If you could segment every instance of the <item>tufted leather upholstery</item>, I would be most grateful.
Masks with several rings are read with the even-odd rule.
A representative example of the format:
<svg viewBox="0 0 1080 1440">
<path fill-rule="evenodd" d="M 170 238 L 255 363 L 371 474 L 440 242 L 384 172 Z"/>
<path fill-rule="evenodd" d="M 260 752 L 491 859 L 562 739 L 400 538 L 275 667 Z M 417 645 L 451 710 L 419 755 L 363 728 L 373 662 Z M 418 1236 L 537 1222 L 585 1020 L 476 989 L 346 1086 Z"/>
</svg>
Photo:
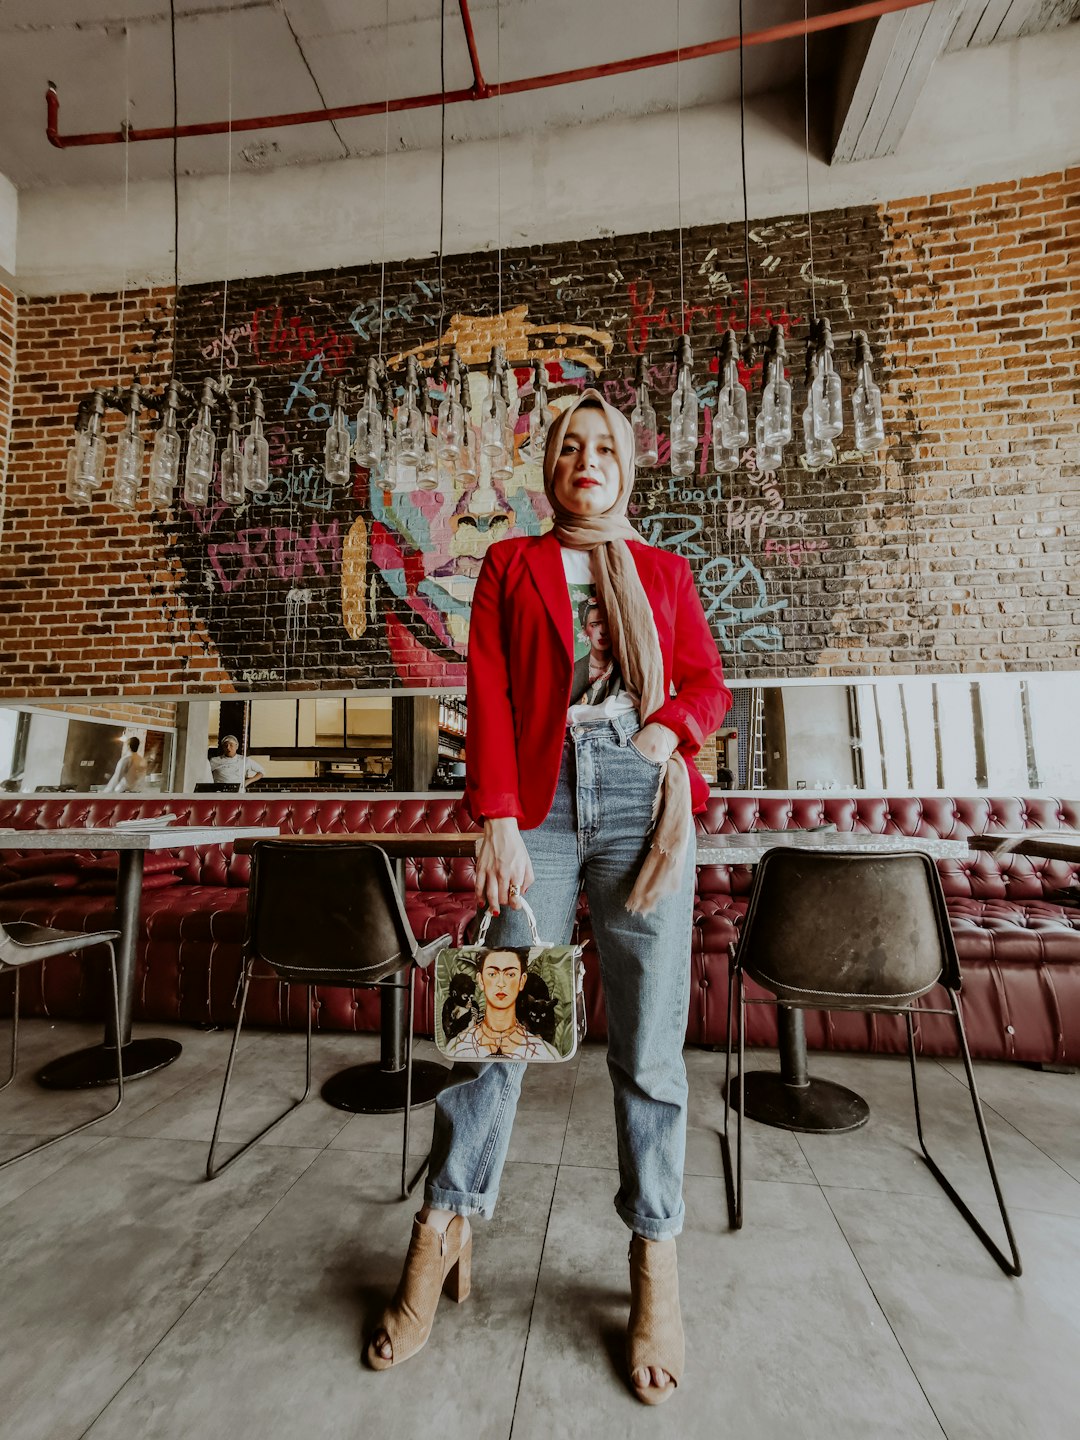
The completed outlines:
<svg viewBox="0 0 1080 1440">
<path fill-rule="evenodd" d="M 962 1001 L 973 1050 L 978 1057 L 1080 1064 L 1080 907 L 1060 903 L 1059 893 L 1077 887 L 1080 867 L 1055 861 L 975 853 L 939 863 L 964 977 Z M 223 846 L 184 851 L 183 885 L 145 893 L 135 1016 L 147 1020 L 232 1024 L 251 860 Z M 273 824 L 291 833 L 437 832 L 473 829 L 458 796 L 442 795 L 419 798 L 222 796 L 150 798 L 103 796 L 0 799 L 0 826 L 23 828 L 97 825 L 170 811 L 184 824 Z M 708 834 L 803 828 L 832 822 L 842 831 L 962 838 L 998 830 L 1080 828 L 1080 805 L 1041 797 L 853 797 L 814 792 L 795 796 L 717 794 L 697 823 Z M 750 866 L 700 867 L 692 947 L 692 977 L 688 1040 L 717 1044 L 726 1032 L 727 950 L 745 911 L 751 880 Z M 420 859 L 407 863 L 407 909 L 420 942 L 449 930 L 460 938 L 472 912 L 472 861 Z M 67 957 L 49 962 L 39 974 L 24 977 L 28 1012 L 72 1017 L 96 1011 L 100 1000 L 87 967 Z M 808 1011 L 807 1042 L 816 1048 L 901 1052 L 904 1046 L 902 1027 L 891 1017 Z M 0 901 L 0 916 L 77 929 L 108 921 L 110 896 L 58 892 L 28 899 Z M 378 1024 L 378 997 L 370 991 L 334 990 L 319 994 L 319 1025 L 329 1029 L 375 1029 Z M 302 1025 L 302 996 L 282 983 L 254 986 L 249 1010 L 254 1024 Z M 585 901 L 577 919 L 585 943 L 590 1035 L 605 1034 L 602 998 Z M 919 1026 L 924 1053 L 952 1054 L 955 1041 L 947 1021 L 928 1015 Z M 750 1007 L 750 1044 L 775 1044 L 775 1017 L 770 1007 Z M 421 975 L 417 995 L 420 1028 L 430 1035 L 432 1001 L 426 975 Z"/>
</svg>

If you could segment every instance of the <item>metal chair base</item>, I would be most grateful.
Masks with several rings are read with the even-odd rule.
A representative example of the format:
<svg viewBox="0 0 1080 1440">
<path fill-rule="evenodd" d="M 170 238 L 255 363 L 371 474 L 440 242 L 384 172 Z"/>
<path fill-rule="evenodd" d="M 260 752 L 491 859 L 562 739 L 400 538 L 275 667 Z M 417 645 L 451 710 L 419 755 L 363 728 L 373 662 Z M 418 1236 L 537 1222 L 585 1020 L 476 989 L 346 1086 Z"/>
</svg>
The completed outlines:
<svg viewBox="0 0 1080 1440">
<path fill-rule="evenodd" d="M 69 1054 L 50 1062 L 37 1072 L 36 1080 L 45 1088 L 56 1090 L 79 1090 L 114 1084 L 117 1079 L 117 1050 L 111 1047 L 96 1045 Z M 128 1080 L 141 1078 L 173 1063 L 183 1051 L 181 1043 L 167 1038 L 149 1037 L 131 1041 L 123 1046 L 120 1052 L 124 1078 Z"/>
<path fill-rule="evenodd" d="M 863 1098 L 848 1088 L 831 1081 L 811 1078 L 805 1085 L 790 1084 L 778 1072 L 754 1071 L 745 1075 L 745 1113 L 747 1117 L 775 1127 L 808 1134 L 847 1133 L 865 1125 L 869 1118 L 869 1107 Z"/>
<path fill-rule="evenodd" d="M 279 1125 L 307 1099 L 311 1085 L 312 995 L 312 986 L 307 985 L 307 1016 L 305 1058 L 305 1087 L 302 1095 L 266 1126 L 245 1142 L 233 1154 L 216 1166 L 214 1162 L 234 1067 L 251 980 L 254 961 L 249 963 L 244 974 L 236 1026 L 232 1040 L 220 1099 L 206 1165 L 206 1178 L 211 1181 Z"/>
<path fill-rule="evenodd" d="M 109 1109 L 87 1121 L 83 1122 L 1 1161 L 0 1171 L 20 1160 L 40 1152 L 98 1124 L 117 1111 L 122 1103 L 124 1094 L 124 1077 L 123 1067 L 118 1068 L 114 1061 L 109 1081 L 117 1084 L 117 1099 Z M 0 1086 L 0 1090 L 6 1089 L 14 1080 L 17 1072 L 19 1000 L 19 970 L 15 969 L 9 1077 Z M 112 993 L 115 1034 L 120 1036 L 119 991 L 114 945 L 108 941 L 101 941 L 108 951 Z"/>
<path fill-rule="evenodd" d="M 920 1007 L 919 1014 L 951 1014 L 955 1021 L 978 1130 L 1010 1253 L 1005 1255 L 930 1155 L 924 1139 L 917 1078 L 913 1006 L 881 1009 L 881 1013 L 905 1014 L 908 1038 L 908 1056 L 912 1081 L 916 1126 L 922 1157 L 949 1199 L 1005 1274 L 1018 1278 L 1022 1272 L 1021 1260 L 997 1173 L 972 1066 L 963 1020 L 955 990 L 949 990 L 951 1011 Z M 731 1228 L 739 1230 L 743 1222 L 743 1166 L 742 1123 L 746 1108 L 746 1089 L 748 1077 L 745 1071 L 745 1037 L 746 1001 L 742 968 L 732 960 L 729 971 L 729 999 L 724 1090 L 725 1110 L 721 1140 Z M 737 1013 L 738 1028 L 737 1074 L 731 1078 L 733 1025 Z M 736 1113 L 736 1143 L 733 1161 L 730 1140 L 730 1113 L 733 1107 Z M 735 1002 L 736 983 L 738 988 L 737 1012 Z M 756 1000 L 748 1003 L 776 1003 Z"/>
<path fill-rule="evenodd" d="M 303 1095 L 220 1164 L 214 1164 L 255 961 L 250 961 L 244 973 L 237 1019 L 206 1165 L 206 1179 L 214 1178 L 273 1130 L 306 1101 L 311 1089 L 312 1004 L 313 986 L 307 985 L 307 1015 L 305 1061 L 305 1086 Z M 384 1073 L 386 1078 L 401 1086 L 403 1092 L 397 1103 L 384 1108 L 404 1111 L 401 1181 L 401 1198 L 407 1198 L 419 1180 L 427 1163 L 426 1159 L 417 1174 L 409 1181 L 408 1174 L 411 1111 L 413 1107 L 413 1039 L 415 992 L 415 965 L 409 969 L 408 992 L 408 1015 L 406 1037 L 406 1064 L 403 1071 Z M 427 1071 L 438 1071 L 442 1080 L 431 1095 L 425 1094 L 420 1103 L 429 1103 L 445 1081 L 446 1072 L 441 1067 L 424 1062 L 421 1088 L 426 1091 L 431 1083 Z M 323 1086 L 323 1097 L 340 1079 L 340 1074 Z M 352 1104 L 339 1104 L 338 1108 L 359 1112 L 362 1107 Z M 347 1078 L 354 1071 L 344 1071 Z M 357 1070 L 369 1067 L 353 1067 Z"/>
<path fill-rule="evenodd" d="M 375 1060 L 339 1071 L 325 1082 L 321 1089 L 322 1098 L 333 1107 L 353 1113 L 368 1114 L 383 1114 L 403 1111 L 406 1103 L 407 1079 L 406 1069 L 387 1071 Z M 446 1083 L 448 1072 L 444 1066 L 428 1061 L 414 1061 L 412 1068 L 412 1109 L 432 1103 Z"/>
</svg>

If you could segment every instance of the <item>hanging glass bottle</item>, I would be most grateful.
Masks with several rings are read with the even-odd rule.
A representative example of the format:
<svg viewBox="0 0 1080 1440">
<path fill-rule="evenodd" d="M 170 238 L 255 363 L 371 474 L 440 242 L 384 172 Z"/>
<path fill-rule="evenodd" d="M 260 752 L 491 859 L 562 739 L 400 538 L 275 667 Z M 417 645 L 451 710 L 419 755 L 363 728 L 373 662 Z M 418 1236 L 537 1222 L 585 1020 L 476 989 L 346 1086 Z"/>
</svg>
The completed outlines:
<svg viewBox="0 0 1080 1440">
<path fill-rule="evenodd" d="M 269 465 L 269 446 L 262 429 L 265 416 L 261 391 L 256 387 L 252 387 L 252 416 L 247 434 L 244 439 L 242 449 L 242 467 L 245 488 L 253 493 L 262 493 L 268 489 L 270 480 Z"/>
<path fill-rule="evenodd" d="M 184 499 L 192 505 L 206 505 L 214 468 L 216 440 L 212 424 L 212 413 L 214 402 L 214 384 L 209 377 L 203 383 L 196 421 L 189 432 L 185 471 Z"/>
<path fill-rule="evenodd" d="M 634 439 L 635 466 L 640 469 L 647 469 L 656 465 L 658 460 L 658 437 L 656 413 L 651 401 L 646 382 L 646 358 L 644 354 L 638 357 L 635 380 L 636 400 L 631 417 Z"/>
<path fill-rule="evenodd" d="M 693 384 L 691 344 L 687 335 L 680 338 L 677 354 L 677 377 L 672 399 L 670 435 L 670 467 L 672 475 L 685 476 L 693 473 L 698 441 L 698 398 Z"/>
<path fill-rule="evenodd" d="M 815 433 L 819 441 L 830 441 L 843 431 L 842 390 L 841 380 L 833 365 L 834 344 L 829 319 L 822 317 L 818 320 L 813 340 L 816 360 L 814 381 L 811 391 Z"/>
<path fill-rule="evenodd" d="M 95 390 L 90 399 L 85 427 L 76 433 L 75 441 L 76 455 L 73 483 L 81 502 L 88 503 L 92 497 L 92 491 L 101 484 L 104 474 L 106 447 L 106 438 L 101 426 L 105 412 L 105 395 L 101 390 Z"/>
<path fill-rule="evenodd" d="M 422 418 L 417 404 L 418 388 L 418 376 L 416 358 L 410 355 L 407 362 L 405 390 L 402 400 L 397 409 L 395 429 L 398 462 L 409 467 L 415 467 L 424 447 L 424 434 Z"/>
<path fill-rule="evenodd" d="M 353 452 L 356 463 L 369 470 L 380 462 L 385 452 L 386 439 L 383 415 L 380 406 L 381 391 L 380 386 L 379 365 L 376 358 L 370 358 L 368 363 L 364 398 L 356 418 L 356 433 Z"/>
<path fill-rule="evenodd" d="M 468 371 L 463 369 L 461 380 L 461 394 L 464 422 L 463 443 L 457 462 L 457 476 L 464 485 L 475 484 L 479 478 L 481 463 L 481 456 L 479 436 L 473 423 L 471 394 Z"/>
<path fill-rule="evenodd" d="M 438 441 L 431 428 L 431 405 L 426 376 L 421 376 L 420 407 L 424 428 L 424 446 L 416 467 L 416 483 L 419 490 L 432 491 L 439 489 L 440 479 Z"/>
<path fill-rule="evenodd" d="M 547 372 L 545 364 L 540 358 L 533 361 L 533 378 L 534 400 L 529 415 L 529 432 L 528 451 L 534 462 L 542 463 L 549 433 L 555 415 L 548 404 L 547 381 Z"/>
<path fill-rule="evenodd" d="M 139 428 L 139 416 L 141 408 L 140 388 L 137 382 L 133 382 L 123 403 L 127 416 L 124 428 L 117 440 L 110 497 L 111 503 L 119 508 L 134 510 L 144 465 L 145 443 Z"/>
<path fill-rule="evenodd" d="M 884 443 L 885 437 L 881 393 L 872 376 L 872 354 L 866 334 L 858 330 L 855 335 L 855 363 L 858 377 L 852 399 L 855 442 L 856 449 L 863 454 L 871 453 Z"/>
<path fill-rule="evenodd" d="M 436 424 L 436 443 L 438 455 L 442 462 L 452 465 L 458 460 L 464 441 L 465 418 L 461 400 L 461 366 L 457 349 L 453 346 L 449 357 L 445 394 L 438 408 Z"/>
<path fill-rule="evenodd" d="M 223 503 L 236 506 L 245 502 L 245 489 L 240 419 L 237 404 L 229 403 L 229 426 L 220 459 L 220 492 Z"/>
<path fill-rule="evenodd" d="M 72 503 L 87 504 L 91 502 L 96 481 L 95 459 L 87 438 L 96 404 L 96 396 L 101 392 L 95 392 L 93 396 L 87 397 L 79 405 L 74 432 L 67 456 L 66 475 L 66 496 Z M 104 400 L 102 396 L 100 415 L 104 415 Z"/>
<path fill-rule="evenodd" d="M 807 371 L 807 396 L 806 405 L 802 413 L 803 459 L 808 468 L 816 469 L 830 463 L 835 459 L 835 452 L 831 440 L 819 437 L 816 430 L 815 411 L 813 400 L 817 368 L 817 359 L 812 350 L 808 356 Z"/>
<path fill-rule="evenodd" d="M 482 452 L 491 457 L 493 466 L 505 464 L 506 454 L 506 433 L 508 418 L 506 401 L 502 392 L 501 379 L 502 352 L 500 346 L 492 349 L 489 365 L 489 395 L 484 405 L 480 439 Z"/>
<path fill-rule="evenodd" d="M 763 407 L 757 415 L 755 430 L 755 451 L 758 474 L 774 472 L 783 465 L 783 450 L 781 445 L 768 439 L 767 423 Z"/>
<path fill-rule="evenodd" d="M 716 418 L 714 423 L 719 425 L 721 448 L 726 450 L 737 449 L 749 441 L 749 426 L 746 391 L 739 378 L 738 345 L 735 333 L 729 326 L 723 337 L 718 358 L 718 388 Z"/>
<path fill-rule="evenodd" d="M 741 463 L 741 447 L 737 444 L 725 444 L 725 428 L 720 408 L 720 394 L 723 387 L 727 354 L 736 354 L 736 375 L 737 373 L 737 354 L 733 332 L 729 328 L 717 353 L 718 398 L 716 411 L 711 424 L 711 444 L 713 468 L 719 474 L 734 473 Z"/>
<path fill-rule="evenodd" d="M 177 425 L 179 405 L 179 384 L 171 380 L 166 393 L 165 404 L 160 425 L 154 437 L 149 470 L 148 498 L 153 508 L 166 509 L 174 502 L 181 457 L 181 439 Z"/>
<path fill-rule="evenodd" d="M 345 413 L 346 388 L 343 380 L 337 380 L 335 387 L 333 407 L 324 442 L 324 474 L 328 485 L 341 487 L 350 480 L 352 443 Z"/>
<path fill-rule="evenodd" d="M 504 483 L 512 477 L 516 456 L 515 434 L 517 414 L 517 406 L 516 393 L 511 395 L 511 379 L 509 367 L 503 359 L 499 380 L 500 389 L 505 409 L 505 421 L 503 431 L 503 442 L 501 454 L 492 457 L 491 466 L 492 479 Z"/>
<path fill-rule="evenodd" d="M 760 414 L 764 417 L 764 424 L 759 429 L 758 445 L 760 449 L 763 434 L 765 444 L 781 448 L 792 440 L 792 388 L 785 374 L 786 347 L 782 327 L 773 325 L 767 342 L 762 374 L 762 393 Z"/>
</svg>

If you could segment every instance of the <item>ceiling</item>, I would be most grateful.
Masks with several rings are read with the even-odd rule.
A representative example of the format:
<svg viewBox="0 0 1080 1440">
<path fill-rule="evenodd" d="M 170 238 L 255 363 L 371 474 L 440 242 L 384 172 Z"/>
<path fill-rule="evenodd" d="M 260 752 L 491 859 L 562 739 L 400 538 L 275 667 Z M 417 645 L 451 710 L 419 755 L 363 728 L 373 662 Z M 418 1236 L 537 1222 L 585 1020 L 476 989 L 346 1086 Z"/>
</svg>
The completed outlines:
<svg viewBox="0 0 1080 1440">
<path fill-rule="evenodd" d="M 440 0 L 176 0 L 179 120 L 185 124 L 286 112 L 440 91 Z M 45 87 L 52 80 L 61 99 L 60 133 L 119 130 L 127 111 L 135 128 L 169 125 L 173 117 L 168 0 L 0 0 L 0 171 L 20 189 L 116 183 L 127 169 L 132 182 L 171 174 L 171 144 L 167 141 L 59 150 L 45 139 Z M 470 0 L 480 64 L 487 81 L 516 79 L 713 40 L 738 32 L 738 0 L 682 0 L 648 4 L 605 0 Z M 738 55 L 726 54 L 648 70 L 447 107 L 446 124 L 449 144 L 548 130 L 732 100 L 739 94 Z M 390 114 L 356 119 L 180 141 L 179 164 L 184 174 L 208 174 L 320 163 L 345 157 L 438 148 L 441 116 L 437 107 Z M 992 43 L 1077 19 L 1080 0 L 937 0 L 903 22 L 914 35 L 933 9 L 939 17 L 927 69 L 941 49 Z M 802 87 L 803 46 L 795 39 L 746 50 L 745 81 L 748 96 Z M 843 61 L 855 40 L 854 27 L 822 35 L 810 45 L 814 108 L 833 114 L 843 103 Z M 473 75 L 456 0 L 445 0 L 446 88 L 468 88 Z M 746 23 L 756 29 L 801 17 L 804 0 L 753 0 Z M 839 0 L 813 0 L 810 15 L 847 7 Z M 896 88 L 913 88 L 904 64 Z M 897 44 L 888 42 L 897 71 Z"/>
</svg>

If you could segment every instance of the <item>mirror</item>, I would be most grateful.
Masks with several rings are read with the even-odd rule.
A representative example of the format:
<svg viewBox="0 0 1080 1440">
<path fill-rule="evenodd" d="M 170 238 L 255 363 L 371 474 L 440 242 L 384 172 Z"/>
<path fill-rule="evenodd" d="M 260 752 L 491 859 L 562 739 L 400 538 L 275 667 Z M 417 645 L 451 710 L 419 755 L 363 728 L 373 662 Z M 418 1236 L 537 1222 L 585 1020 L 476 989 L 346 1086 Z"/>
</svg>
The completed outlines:
<svg viewBox="0 0 1080 1440">
<path fill-rule="evenodd" d="M 1080 752 L 1073 738 L 1073 718 L 1080 708 L 1080 671 L 1059 673 L 806 680 L 764 685 L 733 681 L 733 706 L 720 730 L 702 746 L 699 768 L 720 789 L 791 791 L 820 789 L 876 793 L 1080 794 Z M 17 704 L 0 705 L 0 788 L 9 793 L 107 790 L 128 737 L 137 736 L 148 767 L 142 791 L 186 794 L 211 785 L 210 756 L 216 756 L 219 735 L 244 732 L 244 705 L 249 707 L 247 756 L 265 773 L 255 782 L 261 792 L 390 791 L 392 782 L 394 724 L 408 700 L 399 692 L 365 692 L 343 696 L 278 697 Z M 462 693 L 416 696 L 411 735 L 426 727 L 427 789 L 455 791 L 463 785 L 467 716 Z"/>
</svg>

